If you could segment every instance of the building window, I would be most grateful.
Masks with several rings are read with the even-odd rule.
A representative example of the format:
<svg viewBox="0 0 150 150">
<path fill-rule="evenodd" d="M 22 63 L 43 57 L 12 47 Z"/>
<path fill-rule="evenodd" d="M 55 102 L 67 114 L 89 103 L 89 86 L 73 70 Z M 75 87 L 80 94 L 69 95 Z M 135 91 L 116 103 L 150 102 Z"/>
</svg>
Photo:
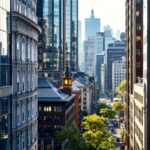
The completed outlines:
<svg viewBox="0 0 150 150">
<path fill-rule="evenodd" d="M 20 71 L 18 71 L 17 76 L 17 91 L 19 94 L 20 90 Z"/>
<path fill-rule="evenodd" d="M 62 107 L 60 106 L 55 106 L 54 108 L 54 112 L 61 112 L 62 111 Z"/>
<path fill-rule="evenodd" d="M 21 53 L 22 57 L 22 60 L 25 61 L 25 51 L 26 47 L 25 43 L 25 39 L 23 37 L 22 42 L 22 55 Z"/>
<path fill-rule="evenodd" d="M 140 68 L 141 67 L 141 63 L 139 62 L 136 63 L 136 68 Z"/>
<path fill-rule="evenodd" d="M 51 112 L 52 110 L 51 106 L 45 106 L 44 108 L 44 112 Z"/>
<path fill-rule="evenodd" d="M 83 105 L 86 105 L 86 102 L 83 102 Z"/>
<path fill-rule="evenodd" d="M 85 106 L 83 106 L 83 109 L 86 110 L 88 108 Z"/>
<path fill-rule="evenodd" d="M 141 50 L 140 49 L 136 49 L 136 55 L 139 56 L 141 55 Z"/>
<path fill-rule="evenodd" d="M 20 149 L 20 143 L 19 138 L 19 134 L 17 134 L 17 149 Z"/>
<path fill-rule="evenodd" d="M 140 31 L 142 30 L 142 28 L 140 24 L 137 24 L 136 27 L 137 30 Z"/>
<path fill-rule="evenodd" d="M 31 50 L 30 40 L 28 40 L 28 57 L 27 59 L 29 62 L 30 58 L 30 48 Z"/>
<path fill-rule="evenodd" d="M 25 71 L 23 71 L 22 84 L 22 91 L 25 92 Z"/>
<path fill-rule="evenodd" d="M 140 15 L 140 11 L 136 11 L 136 16 L 139 17 Z"/>
<path fill-rule="evenodd" d="M 136 36 L 136 41 L 139 42 L 141 41 L 141 36 Z"/>
<path fill-rule="evenodd" d="M 20 40 L 18 35 L 17 40 L 17 60 L 20 60 Z"/>
</svg>

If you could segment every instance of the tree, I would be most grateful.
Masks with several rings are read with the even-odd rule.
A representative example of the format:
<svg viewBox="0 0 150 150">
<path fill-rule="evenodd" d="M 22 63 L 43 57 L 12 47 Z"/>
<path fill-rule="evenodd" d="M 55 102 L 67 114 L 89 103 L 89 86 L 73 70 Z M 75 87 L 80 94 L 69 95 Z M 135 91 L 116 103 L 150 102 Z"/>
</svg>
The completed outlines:
<svg viewBox="0 0 150 150">
<path fill-rule="evenodd" d="M 110 150 L 108 149 L 114 150 L 116 149 L 114 145 L 115 144 L 115 140 L 111 137 L 110 133 L 107 131 L 106 126 L 106 121 L 107 119 L 103 117 L 101 117 L 95 114 L 94 114 L 92 115 L 91 115 L 84 117 L 81 126 L 82 124 L 82 126 L 85 130 L 85 131 L 82 136 L 83 136 L 84 139 L 89 149 L 90 150 Z"/>
<path fill-rule="evenodd" d="M 126 80 L 122 80 L 124 81 L 121 81 L 120 85 L 116 88 L 117 97 L 121 98 L 123 100 L 125 98 L 126 86 Z"/>
<path fill-rule="evenodd" d="M 83 140 L 78 129 L 74 127 L 70 126 L 71 127 L 62 127 L 60 131 L 58 131 L 56 135 L 56 140 L 57 138 L 58 142 L 65 143 L 64 146 L 65 144 L 64 149 L 67 150 L 86 150 L 86 145 L 85 145 Z"/>
<path fill-rule="evenodd" d="M 117 132 L 118 135 L 120 135 L 122 141 L 125 142 L 125 138 L 126 130 L 124 129 L 119 129 Z"/>
<path fill-rule="evenodd" d="M 116 113 L 124 112 L 124 108 L 125 108 L 124 102 L 113 102 L 112 107 L 113 110 L 117 112 Z"/>
<path fill-rule="evenodd" d="M 100 113 L 99 111 L 100 116 L 101 116 L 108 118 L 114 118 L 116 114 L 117 113 L 113 110 L 109 108 L 104 108 L 100 109 Z"/>
<path fill-rule="evenodd" d="M 124 117 L 124 111 L 125 107 L 124 102 L 113 102 L 112 107 L 113 110 L 117 113 L 119 118 L 119 121 L 120 123 L 121 117 Z"/>
<path fill-rule="evenodd" d="M 100 103 L 98 107 L 97 106 L 96 114 L 99 115 L 101 114 L 99 114 L 101 109 L 109 108 L 107 109 L 111 108 L 105 103 Z"/>
</svg>

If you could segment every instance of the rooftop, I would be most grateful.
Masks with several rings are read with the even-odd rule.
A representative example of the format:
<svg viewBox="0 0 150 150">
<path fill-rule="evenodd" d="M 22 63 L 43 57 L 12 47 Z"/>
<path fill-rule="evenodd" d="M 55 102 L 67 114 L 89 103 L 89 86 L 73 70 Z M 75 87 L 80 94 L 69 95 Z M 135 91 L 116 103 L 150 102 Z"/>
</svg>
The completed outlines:
<svg viewBox="0 0 150 150">
<path fill-rule="evenodd" d="M 41 101 L 50 101 L 55 102 L 57 101 L 61 102 L 68 101 L 68 100 L 70 96 L 62 92 L 51 84 L 47 78 L 43 77 L 44 78 L 38 78 L 38 100 Z"/>
</svg>

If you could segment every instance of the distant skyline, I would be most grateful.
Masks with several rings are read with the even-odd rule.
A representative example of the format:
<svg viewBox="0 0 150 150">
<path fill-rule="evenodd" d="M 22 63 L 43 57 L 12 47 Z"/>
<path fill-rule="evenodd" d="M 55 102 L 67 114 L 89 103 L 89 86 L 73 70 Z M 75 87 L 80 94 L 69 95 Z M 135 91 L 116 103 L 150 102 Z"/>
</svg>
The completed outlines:
<svg viewBox="0 0 150 150">
<path fill-rule="evenodd" d="M 103 31 L 103 27 L 108 24 L 110 25 L 113 30 L 113 36 L 116 37 L 118 29 L 121 32 L 125 32 L 125 0 L 114 0 L 116 1 L 110 0 L 79 0 L 79 20 L 81 20 L 82 26 L 82 40 L 84 40 L 85 34 L 84 32 L 85 28 L 85 18 L 89 18 L 91 14 L 91 9 L 94 9 L 95 17 L 101 19 L 101 31 Z"/>
</svg>

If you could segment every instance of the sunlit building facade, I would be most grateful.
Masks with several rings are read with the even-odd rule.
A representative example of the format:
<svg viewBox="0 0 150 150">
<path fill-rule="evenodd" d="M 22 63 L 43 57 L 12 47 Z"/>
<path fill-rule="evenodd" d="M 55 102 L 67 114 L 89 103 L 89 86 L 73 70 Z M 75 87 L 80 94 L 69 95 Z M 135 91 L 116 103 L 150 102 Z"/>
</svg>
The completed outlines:
<svg viewBox="0 0 150 150">
<path fill-rule="evenodd" d="M 38 0 L 37 7 L 38 7 L 37 12 L 38 19 L 38 23 L 41 27 L 42 28 L 42 32 L 39 38 L 38 58 L 39 60 L 39 69 L 42 70 L 51 70 L 58 71 L 63 70 L 66 64 L 70 66 L 72 71 L 76 71 L 78 68 L 78 24 L 78 0 L 47 0 Z"/>
<path fill-rule="evenodd" d="M 106 72 L 105 76 L 106 74 L 105 87 L 105 93 L 109 96 L 111 96 L 112 88 L 112 65 L 113 61 L 121 59 L 121 57 L 125 56 L 125 41 L 116 41 L 112 44 L 109 44 L 105 54 L 105 60 L 106 70 L 105 74 Z"/>
<path fill-rule="evenodd" d="M 149 60 L 150 55 L 149 48 L 150 38 L 149 34 L 150 26 L 150 15 L 149 17 L 150 11 L 150 1 L 146 0 L 140 0 L 132 1 L 126 0 L 126 38 L 127 42 L 126 49 L 126 60 L 127 58 L 126 65 L 127 74 L 126 78 L 127 82 L 126 105 L 126 131 L 127 129 L 126 143 L 127 149 L 138 150 L 148 150 L 150 149 L 149 140 L 150 139 L 149 120 L 150 103 L 149 102 L 150 94 L 149 89 L 150 89 L 149 85 L 150 81 L 149 68 L 150 65 L 148 60 Z"/>
<path fill-rule="evenodd" d="M 125 57 L 123 57 L 119 60 L 113 61 L 112 66 L 112 90 L 113 98 L 115 96 L 116 92 L 116 88 L 120 85 L 121 81 L 125 80 L 125 75 L 126 71 L 125 64 Z"/>
<path fill-rule="evenodd" d="M 5 150 L 10 150 L 11 148 L 11 95 L 11 85 L 10 60 L 10 0 L 1 0 L 0 3 L 0 149 Z"/>
</svg>

